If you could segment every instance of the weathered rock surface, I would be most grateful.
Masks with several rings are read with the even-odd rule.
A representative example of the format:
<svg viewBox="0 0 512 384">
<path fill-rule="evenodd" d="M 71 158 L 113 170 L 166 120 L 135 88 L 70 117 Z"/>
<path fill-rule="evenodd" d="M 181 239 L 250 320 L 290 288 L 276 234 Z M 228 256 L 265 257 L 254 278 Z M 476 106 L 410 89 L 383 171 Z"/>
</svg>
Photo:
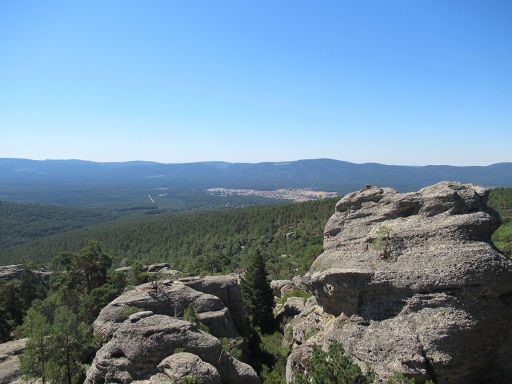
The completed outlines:
<svg viewBox="0 0 512 384">
<path fill-rule="evenodd" d="M 23 379 L 20 367 L 19 355 L 24 351 L 28 339 L 23 339 L 15 340 L 0 344 L 0 383 L 5 384 L 40 384 L 42 383 L 41 379 Z"/>
<path fill-rule="evenodd" d="M 181 271 L 174 269 L 169 268 L 171 267 L 165 267 L 156 272 L 160 275 L 164 275 L 168 278 L 176 278 L 183 274 L 182 273 Z"/>
<path fill-rule="evenodd" d="M 27 339 L 21 339 L 0 344 L 0 383 L 9 383 L 13 382 L 21 376 L 19 359 L 19 355 L 23 352 L 27 341 Z"/>
<path fill-rule="evenodd" d="M 152 264 L 147 267 L 147 272 L 159 272 L 163 269 L 166 268 L 170 268 L 170 265 L 167 263 L 154 263 L 156 264 Z"/>
<path fill-rule="evenodd" d="M 306 301 L 306 299 L 299 297 L 289 297 L 284 304 L 280 304 L 278 303 L 274 309 L 274 316 L 280 321 L 291 318 L 295 316 L 300 314 L 304 309 Z"/>
<path fill-rule="evenodd" d="M 217 383 L 216 378 L 218 374 L 222 384 L 234 384 L 239 383 L 256 384 L 261 382 L 254 370 L 248 365 L 237 360 L 223 350 L 220 341 L 215 337 L 199 330 L 192 324 L 166 315 L 148 315 L 147 313 L 143 316 L 134 316 L 122 323 L 114 333 L 112 339 L 100 349 L 87 373 L 85 384 L 101 384 L 105 382 L 126 383 L 170 383 L 175 376 L 181 375 L 187 371 L 197 373 L 198 377 L 206 380 L 204 373 L 211 371 L 210 381 L 199 381 L 203 383 Z M 195 367 L 179 366 L 181 362 L 192 360 L 199 364 Z M 185 358 L 182 353 L 174 354 L 177 349 L 196 355 L 198 359 L 189 356 Z"/>
<path fill-rule="evenodd" d="M 221 299 L 225 306 L 228 308 L 232 318 L 238 330 L 242 336 L 249 336 L 249 329 L 245 309 L 239 284 L 239 278 L 237 274 L 228 274 L 230 275 L 218 276 L 194 277 L 184 278 L 180 279 L 180 282 L 193 289 L 207 294 L 213 295 Z"/>
<path fill-rule="evenodd" d="M 272 280 L 270 284 L 270 285 L 273 290 L 274 295 L 275 297 L 279 297 L 283 296 L 286 292 L 290 291 L 294 288 L 294 284 L 292 280 Z"/>
<path fill-rule="evenodd" d="M 17 264 L 13 265 L 6 265 L 0 266 L 0 280 L 8 281 L 10 280 L 17 279 L 21 278 L 24 268 L 22 264 Z M 50 274 L 52 273 L 47 271 L 41 270 L 31 270 L 35 277 L 39 279 L 44 282 L 48 282 Z"/>
<path fill-rule="evenodd" d="M 223 297 L 229 305 L 233 305 L 238 287 L 228 287 L 222 288 L 222 284 L 216 284 L 205 278 L 204 282 L 199 278 L 195 283 L 170 280 L 159 282 L 156 287 L 151 283 L 141 285 L 121 295 L 102 309 L 93 326 L 96 333 L 100 334 L 107 338 L 111 337 L 120 325 L 136 310 L 145 311 L 150 311 L 155 314 L 159 314 L 182 318 L 186 308 L 191 304 L 200 321 L 207 325 L 211 333 L 217 337 L 228 337 L 233 338 L 240 337 L 240 333 L 243 329 L 238 330 L 230 311 L 221 298 L 209 293 L 205 293 L 199 289 L 207 290 L 205 286 L 222 297 L 225 292 L 227 297 Z M 243 308 L 234 308 L 235 319 L 239 320 L 238 315 L 243 312 Z M 233 297 L 228 296 L 230 291 Z M 239 326 L 242 326 L 241 319 Z"/>
<path fill-rule="evenodd" d="M 301 312 L 285 325 L 284 330 L 283 346 L 292 349 L 304 345 L 308 340 L 319 332 L 327 323 L 330 319 L 332 321 L 335 317 L 325 312 L 322 307 L 318 306 L 315 297 L 312 297 L 305 301 L 304 307 Z"/>
<path fill-rule="evenodd" d="M 290 382 L 292 367 L 301 365 L 311 343 L 327 345 L 334 340 L 340 341 L 357 362 L 370 365 L 381 378 L 396 372 L 401 372 L 422 382 L 430 377 L 440 383 L 461 383 L 500 382 L 512 368 L 510 360 L 499 359 L 500 350 L 510 351 L 510 331 L 512 327 L 512 262 L 493 248 L 490 237 L 500 222 L 498 215 L 486 206 L 488 191 L 478 186 L 457 183 L 443 182 L 412 193 L 401 194 L 392 189 L 371 187 L 347 195 L 340 200 L 324 231 L 324 253 L 316 259 L 304 280 L 316 297 L 319 306 L 308 306 L 292 322 L 293 331 L 289 331 L 289 343 L 295 347 L 288 361 L 287 377 Z M 315 325 L 318 332 L 308 338 L 305 330 Z"/>
<path fill-rule="evenodd" d="M 172 355 L 164 359 L 158 366 L 158 367 L 164 374 L 175 382 L 184 381 L 187 377 L 192 377 L 197 380 L 197 384 L 221 384 L 220 376 L 216 368 L 212 365 L 203 361 L 196 355 L 184 352 Z"/>
</svg>

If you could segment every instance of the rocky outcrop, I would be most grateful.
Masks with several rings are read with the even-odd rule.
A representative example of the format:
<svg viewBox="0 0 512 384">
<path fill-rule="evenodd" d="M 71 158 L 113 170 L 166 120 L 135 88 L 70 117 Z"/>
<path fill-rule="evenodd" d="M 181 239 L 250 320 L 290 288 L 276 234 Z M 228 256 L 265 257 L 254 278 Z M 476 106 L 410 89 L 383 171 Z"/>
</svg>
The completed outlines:
<svg viewBox="0 0 512 384">
<path fill-rule="evenodd" d="M 183 284 L 198 291 L 215 296 L 222 300 L 223 304 L 228 308 L 232 318 L 238 330 L 242 336 L 249 336 L 249 328 L 244 305 L 242 300 L 242 296 L 239 284 L 239 276 L 236 274 L 230 274 L 228 275 L 218 276 L 192 277 L 180 279 Z"/>
<path fill-rule="evenodd" d="M 305 289 L 305 285 L 303 283 L 303 277 L 296 276 L 291 280 L 272 280 L 270 285 L 273 291 L 275 297 L 281 297 L 291 292 L 295 289 Z"/>
<path fill-rule="evenodd" d="M 163 269 L 167 269 L 171 267 L 170 266 L 168 263 L 156 263 L 148 266 L 147 267 L 147 272 L 159 272 Z"/>
<path fill-rule="evenodd" d="M 326 345 L 338 340 L 361 366 L 370 365 L 382 379 L 395 372 L 401 372 L 422 382 L 429 378 L 441 383 L 490 382 L 507 373 L 512 365 L 498 358 L 501 350 L 510 350 L 509 332 L 512 328 L 512 262 L 497 251 L 490 240 L 491 234 L 501 224 L 498 215 L 486 206 L 488 191 L 478 186 L 457 183 L 443 182 L 412 193 L 401 194 L 392 189 L 371 187 L 347 195 L 338 202 L 335 212 L 326 225 L 324 236 L 324 253 L 317 258 L 303 280 L 316 298 L 317 304 L 308 305 L 291 323 L 288 333 L 289 344 L 295 347 L 288 361 L 288 382 L 294 368 L 301 365 L 310 344 Z M 307 336 L 308 329 L 318 329 Z"/>
<path fill-rule="evenodd" d="M 6 265 L 0 266 L 0 280 L 7 281 L 15 279 L 21 279 L 22 275 L 25 268 L 22 264 L 17 264 L 13 265 Z M 39 280 L 42 282 L 48 282 L 51 272 L 46 271 L 42 270 L 35 269 L 33 270 L 29 270 L 37 280 Z"/>
<path fill-rule="evenodd" d="M 25 338 L 7 342 L 0 344 L 0 383 L 5 384 L 42 384 L 42 380 L 39 378 L 31 378 L 31 379 L 22 377 L 22 374 L 20 364 L 19 357 L 23 352 L 29 339 Z"/>
<path fill-rule="evenodd" d="M 23 351 L 26 345 L 27 339 L 21 339 L 0 344 L 0 383 L 12 383 L 16 380 L 21 377 L 20 365 L 19 360 L 19 356 Z"/>
<path fill-rule="evenodd" d="M 274 309 L 274 315 L 279 322 L 283 322 L 299 314 L 304 310 L 306 299 L 299 297 L 290 297 L 283 303 L 277 303 Z"/>
<path fill-rule="evenodd" d="M 168 263 L 155 263 L 157 264 L 145 265 L 140 267 L 140 272 L 146 272 L 150 276 L 158 275 L 159 276 L 164 275 L 168 278 L 178 278 L 182 273 L 180 270 L 172 269 Z M 121 273 L 127 273 L 133 268 L 128 266 L 120 267 L 115 269 L 116 272 Z"/>
<path fill-rule="evenodd" d="M 272 280 L 270 284 L 271 287 L 273 291 L 275 297 L 280 297 L 290 291 L 294 288 L 294 284 L 292 280 Z"/>
<path fill-rule="evenodd" d="M 124 293 L 102 309 L 94 324 L 95 333 L 102 335 L 108 341 L 97 353 L 93 363 L 87 373 L 87 384 L 108 382 L 157 384 L 161 383 L 178 383 L 187 381 L 187 377 L 191 376 L 200 383 L 224 384 L 237 383 L 260 383 L 259 379 L 253 368 L 235 358 L 222 348 L 220 338 L 237 339 L 248 334 L 245 313 L 237 277 L 233 275 L 209 277 L 195 277 L 178 280 L 168 280 L 144 284 Z M 208 333 L 201 331 L 192 323 L 184 320 L 184 314 L 187 307 L 192 307 L 198 320 L 208 327 Z M 247 353 L 247 347 L 243 342 L 240 346 L 243 355 Z"/>
<path fill-rule="evenodd" d="M 176 383 L 185 382 L 186 378 L 194 378 L 197 384 L 221 384 L 220 376 L 216 368 L 212 365 L 202 360 L 196 355 L 184 352 L 180 353 L 174 354 L 164 359 L 158 366 L 159 370 L 161 370 L 162 380 L 166 376 Z"/>
<path fill-rule="evenodd" d="M 227 352 L 222 349 L 221 342 L 215 337 L 198 329 L 192 323 L 164 315 L 155 315 L 146 311 L 143 315 L 135 314 L 121 324 L 114 333 L 112 339 L 105 344 L 97 353 L 91 366 L 87 372 L 86 384 L 102 384 L 106 382 L 124 383 L 173 383 L 172 379 L 181 378 L 188 375 L 192 375 L 198 379 L 200 383 L 217 383 L 216 378 L 220 378 L 221 384 L 234 384 L 238 383 L 257 384 L 261 382 L 255 372 L 250 366 L 235 359 Z M 183 357 L 182 351 L 189 353 Z M 190 353 L 198 357 L 189 356 Z M 211 375 L 205 374 L 211 371 Z"/>
<path fill-rule="evenodd" d="M 240 337 L 240 333 L 245 331 L 242 305 L 236 308 L 237 297 L 241 297 L 238 285 L 225 282 L 225 284 L 216 278 L 198 278 L 185 281 L 169 280 L 141 285 L 121 295 L 102 309 L 93 326 L 96 333 L 100 334 L 106 338 L 110 338 L 121 324 L 134 312 L 150 311 L 155 314 L 167 315 L 177 318 L 182 318 L 187 307 L 192 306 L 199 320 L 208 326 L 210 332 L 217 337 L 224 337 L 235 338 Z M 228 307 L 233 307 L 235 322 Z M 212 292 L 218 295 L 204 292 Z"/>
</svg>

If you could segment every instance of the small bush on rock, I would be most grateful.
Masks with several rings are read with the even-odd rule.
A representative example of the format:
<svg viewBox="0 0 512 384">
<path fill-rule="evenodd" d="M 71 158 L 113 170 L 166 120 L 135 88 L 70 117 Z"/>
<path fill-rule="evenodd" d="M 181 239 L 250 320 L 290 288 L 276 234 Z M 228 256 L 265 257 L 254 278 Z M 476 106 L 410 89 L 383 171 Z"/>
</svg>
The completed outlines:
<svg viewBox="0 0 512 384">
<path fill-rule="evenodd" d="M 395 373 L 394 375 L 387 379 L 384 383 L 385 384 L 415 384 L 415 380 L 413 378 L 409 378 L 405 377 L 402 373 Z M 432 380 L 428 380 L 424 383 L 427 384 L 433 384 Z"/>
<path fill-rule="evenodd" d="M 207 325 L 203 323 L 199 320 L 195 311 L 192 305 L 189 305 L 185 310 L 184 312 L 183 319 L 193 324 L 200 330 L 204 332 L 209 333 L 209 329 Z"/>
<path fill-rule="evenodd" d="M 282 304 L 286 303 L 287 300 L 292 297 L 298 297 L 302 298 L 306 300 L 310 298 L 312 295 L 308 292 L 300 288 L 294 288 L 294 289 L 288 292 L 284 295 L 280 297 L 277 301 L 278 304 Z"/>
<path fill-rule="evenodd" d="M 363 373 L 357 364 L 355 364 L 345 352 L 341 343 L 335 342 L 329 346 L 328 351 L 324 351 L 318 346 L 313 346 L 310 359 L 306 361 L 304 372 L 295 372 L 294 384 L 368 384 L 373 383 L 375 376 L 372 372 L 367 373 Z"/>
</svg>

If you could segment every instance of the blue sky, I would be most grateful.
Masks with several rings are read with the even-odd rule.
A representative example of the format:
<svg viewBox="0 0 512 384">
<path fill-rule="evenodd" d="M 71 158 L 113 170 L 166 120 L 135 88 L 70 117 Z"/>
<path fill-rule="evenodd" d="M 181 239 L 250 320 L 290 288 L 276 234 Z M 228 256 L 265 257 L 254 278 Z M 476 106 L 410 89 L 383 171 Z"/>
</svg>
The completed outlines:
<svg viewBox="0 0 512 384">
<path fill-rule="evenodd" d="M 144 160 L 183 162 L 213 160 L 252 162 L 328 157 L 350 161 L 401 164 L 486 164 L 512 160 L 512 1 L 431 0 L 405 1 L 219 1 L 15 1 L 0 1 L 0 157 L 53 158 L 76 158 L 101 161 Z"/>
</svg>

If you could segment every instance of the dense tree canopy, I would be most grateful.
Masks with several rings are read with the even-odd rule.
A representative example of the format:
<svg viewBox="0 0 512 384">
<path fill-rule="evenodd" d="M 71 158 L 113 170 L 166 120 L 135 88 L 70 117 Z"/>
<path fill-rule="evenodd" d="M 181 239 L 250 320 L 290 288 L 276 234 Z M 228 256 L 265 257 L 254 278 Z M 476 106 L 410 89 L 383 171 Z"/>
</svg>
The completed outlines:
<svg viewBox="0 0 512 384">
<path fill-rule="evenodd" d="M 241 289 L 243 299 L 251 325 L 260 329 L 264 332 L 269 332 L 274 330 L 275 324 L 275 320 L 273 314 L 273 309 L 275 305 L 273 291 L 270 286 L 270 282 L 266 268 L 264 258 L 259 249 L 256 249 L 251 256 L 244 276 L 241 281 Z"/>
<path fill-rule="evenodd" d="M 47 262 L 55 255 L 65 250 L 76 252 L 90 240 L 99 240 L 107 252 L 112 256 L 115 266 L 130 265 L 135 259 L 145 263 L 158 262 L 169 262 L 174 268 L 190 273 L 227 273 L 247 265 L 249 250 L 259 247 L 268 257 L 269 272 L 273 278 L 280 277 L 286 278 L 306 271 L 316 256 L 322 251 L 323 229 L 328 218 L 332 215 L 337 198 L 282 206 L 262 206 L 181 214 L 167 214 L 126 218 L 113 223 L 100 224 L 94 227 L 51 236 L 45 239 L 25 245 L 0 250 L 0 260 L 7 262 L 28 258 L 42 262 Z"/>
</svg>

